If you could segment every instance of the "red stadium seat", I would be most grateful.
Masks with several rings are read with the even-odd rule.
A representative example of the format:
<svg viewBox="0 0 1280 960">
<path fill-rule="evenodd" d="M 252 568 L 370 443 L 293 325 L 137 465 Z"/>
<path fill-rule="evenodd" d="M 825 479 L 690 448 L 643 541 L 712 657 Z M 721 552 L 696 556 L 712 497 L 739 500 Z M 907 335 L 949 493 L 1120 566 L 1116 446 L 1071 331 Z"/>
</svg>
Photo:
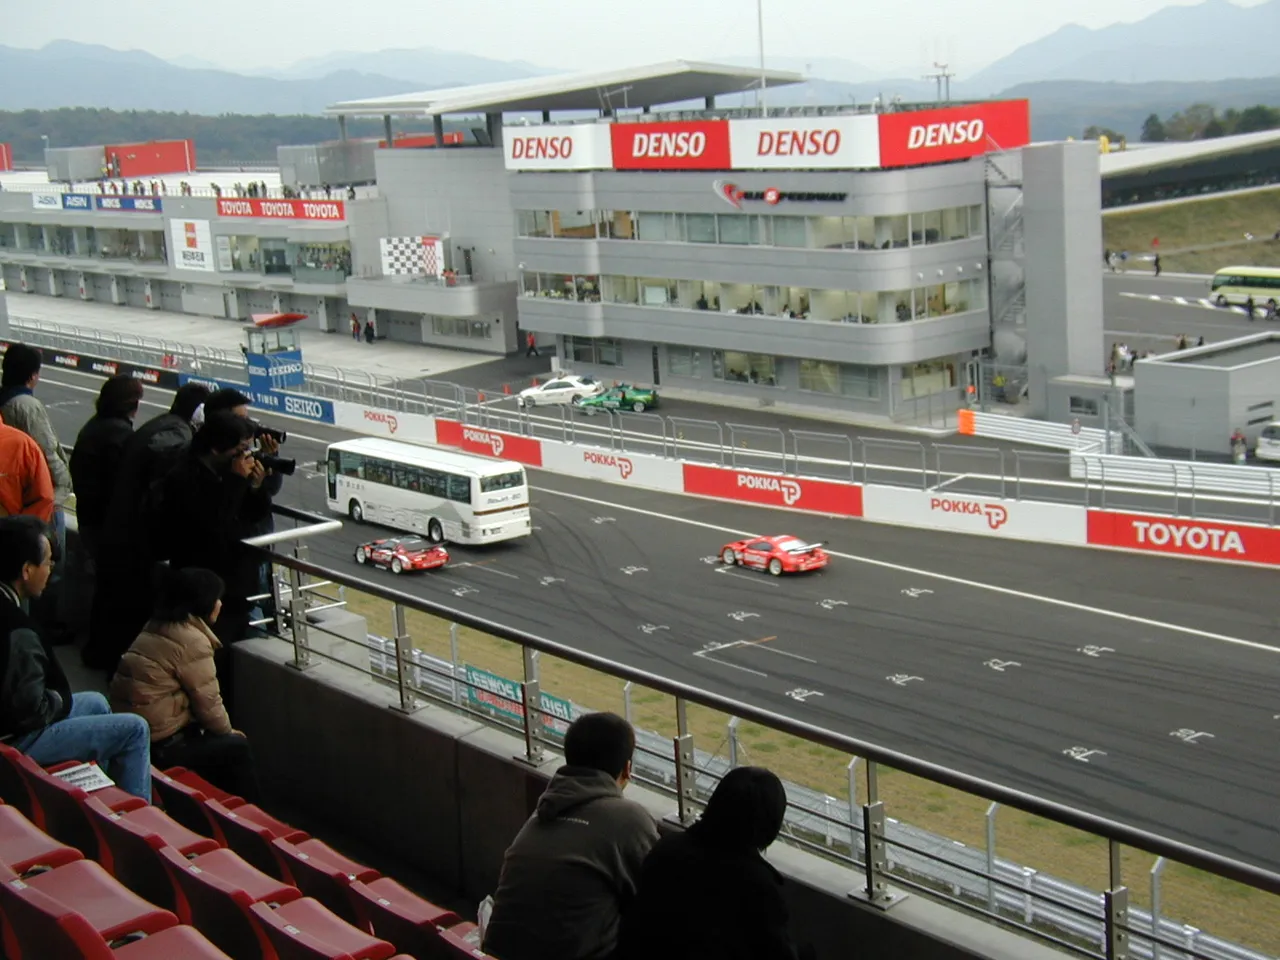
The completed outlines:
<svg viewBox="0 0 1280 960">
<path fill-rule="evenodd" d="M 271 816 L 253 804 L 242 804 L 230 809 L 217 800 L 208 800 L 204 805 L 229 847 L 258 869 L 281 879 L 289 879 L 283 870 L 272 846 L 273 839 L 284 839 L 292 843 L 299 843 L 308 839 L 308 835 Z"/>
<path fill-rule="evenodd" d="M 9 865 L 14 872 L 20 875 L 39 868 L 52 868 L 83 859 L 83 855 L 77 849 L 60 843 L 47 835 L 37 827 L 14 806 L 0 805 L 0 861 Z"/>
<path fill-rule="evenodd" d="M 0 884 L 0 902 L 7 922 L 23 952 L 24 957 L 42 960 L 187 960 L 232 960 L 189 927 L 173 926 L 138 941 L 113 948 L 99 934 L 85 917 L 25 882 Z"/>
<path fill-rule="evenodd" d="M 303 895 L 317 900 L 334 913 L 353 925 L 364 927 L 366 923 L 358 913 L 349 888 L 353 881 L 370 882 L 381 876 L 377 871 L 350 860 L 319 840 L 311 839 L 295 844 L 283 839 L 276 839 L 272 845 L 286 875 L 302 891 Z"/>
<path fill-rule="evenodd" d="M 190 830 L 208 836 L 222 839 L 220 832 L 204 805 L 207 800 L 215 799 L 230 809 L 244 803 L 240 799 L 226 794 L 184 768 L 175 767 L 163 772 L 152 766 L 152 780 L 154 792 L 161 805 L 172 818 Z"/>
<path fill-rule="evenodd" d="M 274 905 L 288 903 L 301 898 L 301 893 L 295 888 L 252 867 L 231 850 L 222 848 L 189 860 L 171 848 L 164 848 L 157 852 L 179 892 L 178 914 L 182 920 L 204 931 L 213 942 L 235 960 L 258 960 L 275 954 L 261 926 L 253 920 L 250 908 L 255 903 Z"/>
<path fill-rule="evenodd" d="M 151 902 L 169 909 L 176 909 L 177 899 L 173 883 L 157 855 L 161 847 L 169 846 L 185 857 L 196 856 L 220 848 L 216 840 L 196 834 L 177 823 L 158 807 L 150 806 L 123 813 L 112 812 L 91 796 L 85 802 L 85 808 L 110 853 L 114 876 L 127 887 Z"/>
<path fill-rule="evenodd" d="M 34 823 L 38 823 L 34 799 L 20 770 L 21 759 L 25 759 L 22 754 L 11 746 L 0 744 L 0 796 L 6 803 L 14 806 Z"/>
<path fill-rule="evenodd" d="M 36 824 L 53 837 L 79 849 L 87 856 L 97 859 L 110 869 L 110 853 L 98 843 L 98 836 L 83 805 L 90 794 L 53 775 L 58 770 L 75 765 L 74 761 L 52 767 L 47 771 L 24 755 L 20 755 L 19 768 L 36 802 Z M 137 809 L 148 805 L 145 801 L 113 786 L 92 792 L 92 797 L 114 811 L 119 812 Z"/>
<path fill-rule="evenodd" d="M 384 877 L 366 883 L 357 881 L 352 883 L 349 888 L 362 920 L 362 926 L 369 926 L 376 936 L 394 943 L 398 948 L 423 959 L 441 956 L 444 948 L 440 937 L 441 929 L 461 925 L 462 919 L 454 912 L 437 906 L 409 891 L 394 880 Z"/>
<path fill-rule="evenodd" d="M 480 947 L 480 930 L 475 924 L 464 923 L 452 928 L 439 931 L 443 953 L 437 954 L 443 958 L 472 958 L 472 960 L 489 957 Z"/>
<path fill-rule="evenodd" d="M 46 955 L 39 945 L 23 938 L 19 924 L 11 917 L 10 904 L 13 897 L 28 889 L 36 891 L 62 907 L 79 915 L 101 940 L 108 942 L 139 934 L 150 935 L 177 925 L 177 916 L 142 900 L 109 875 L 100 865 L 92 861 L 80 860 L 28 878 L 20 878 L 7 867 L 0 866 L 0 908 L 11 922 L 6 927 L 5 952 L 10 960 L 44 960 Z"/>
<path fill-rule="evenodd" d="M 304 898 L 274 909 L 262 903 L 254 904 L 251 908 L 254 918 L 266 934 L 281 960 L 389 960 L 398 950 L 390 943 L 371 936 L 339 918 L 314 899 Z"/>
</svg>

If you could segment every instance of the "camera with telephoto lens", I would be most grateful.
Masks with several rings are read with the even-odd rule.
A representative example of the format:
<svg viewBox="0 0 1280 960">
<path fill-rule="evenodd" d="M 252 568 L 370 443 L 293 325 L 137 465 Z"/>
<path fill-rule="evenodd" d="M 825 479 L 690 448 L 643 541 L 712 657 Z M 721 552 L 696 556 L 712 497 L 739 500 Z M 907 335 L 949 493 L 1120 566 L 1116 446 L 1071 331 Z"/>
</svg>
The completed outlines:
<svg viewBox="0 0 1280 960">
<path fill-rule="evenodd" d="M 277 444 L 282 444 L 286 442 L 288 436 L 286 431 L 273 428 L 254 420 L 249 420 L 255 432 L 255 439 L 259 439 L 263 437 L 269 437 L 274 440 Z"/>
<path fill-rule="evenodd" d="M 297 460 L 283 458 L 265 453 L 261 451 L 253 451 L 253 458 L 262 465 L 263 469 L 287 476 L 292 476 L 296 470 Z"/>
</svg>

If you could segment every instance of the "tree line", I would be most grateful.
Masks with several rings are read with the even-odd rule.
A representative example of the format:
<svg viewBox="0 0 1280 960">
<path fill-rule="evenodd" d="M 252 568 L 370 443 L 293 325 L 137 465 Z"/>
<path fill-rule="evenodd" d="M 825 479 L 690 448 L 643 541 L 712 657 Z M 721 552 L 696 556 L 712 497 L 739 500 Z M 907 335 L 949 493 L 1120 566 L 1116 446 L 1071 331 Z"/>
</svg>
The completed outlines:
<svg viewBox="0 0 1280 960">
<path fill-rule="evenodd" d="M 1250 133 L 1280 128 L 1280 109 L 1259 104 L 1242 109 L 1230 108 L 1220 112 L 1213 105 L 1200 103 L 1192 105 L 1165 118 L 1155 113 L 1148 115 L 1143 124 L 1140 137 L 1142 142 L 1181 142 L 1216 138 L 1229 135 Z M 1105 136 L 1115 145 L 1126 139 L 1123 135 L 1106 127 L 1096 125 L 1086 128 L 1083 138 L 1095 140 Z"/>
<path fill-rule="evenodd" d="M 41 165 L 46 136 L 50 147 L 63 147 L 193 138 L 200 166 L 212 166 L 276 162 L 276 147 L 283 145 L 312 144 L 339 139 L 337 120 L 320 116 L 236 115 L 205 116 L 187 113 L 148 111 L 118 111 L 88 108 L 67 108 L 51 110 L 0 111 L 0 143 L 11 143 L 16 164 Z M 348 120 L 348 136 L 355 138 L 385 136 L 381 120 Z M 413 124 L 397 120 L 393 133 L 431 133 L 430 121 Z"/>
</svg>

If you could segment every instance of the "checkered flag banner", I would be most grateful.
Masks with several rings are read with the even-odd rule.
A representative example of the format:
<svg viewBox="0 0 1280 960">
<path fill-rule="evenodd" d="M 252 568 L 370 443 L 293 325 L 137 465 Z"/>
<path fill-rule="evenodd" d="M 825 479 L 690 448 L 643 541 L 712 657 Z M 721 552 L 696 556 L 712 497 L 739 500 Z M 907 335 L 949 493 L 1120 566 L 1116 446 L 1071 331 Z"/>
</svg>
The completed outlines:
<svg viewBox="0 0 1280 960">
<path fill-rule="evenodd" d="M 380 238 L 380 246 L 382 273 L 388 276 L 419 276 L 440 277 L 444 270 L 443 244 L 439 237 L 425 236 Z"/>
</svg>

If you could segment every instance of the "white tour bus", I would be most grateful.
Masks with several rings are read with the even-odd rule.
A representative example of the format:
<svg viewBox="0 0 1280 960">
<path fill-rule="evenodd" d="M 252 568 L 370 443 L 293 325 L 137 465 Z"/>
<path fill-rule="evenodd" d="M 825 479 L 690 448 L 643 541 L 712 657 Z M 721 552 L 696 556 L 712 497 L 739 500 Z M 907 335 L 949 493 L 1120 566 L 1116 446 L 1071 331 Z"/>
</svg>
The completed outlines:
<svg viewBox="0 0 1280 960">
<path fill-rule="evenodd" d="M 1243 305 L 1251 296 L 1259 309 L 1269 305 L 1274 309 L 1280 301 L 1280 269 L 1254 266 L 1233 266 L 1217 270 L 1211 282 L 1211 297 L 1218 306 Z"/>
<path fill-rule="evenodd" d="M 461 544 L 482 544 L 531 535 L 532 527 L 527 480 L 523 465 L 382 439 L 362 438 L 330 444 L 326 460 L 327 504 L 332 511 L 344 513 L 357 522 L 368 521 L 421 534 L 433 542 L 449 541 Z"/>
</svg>

